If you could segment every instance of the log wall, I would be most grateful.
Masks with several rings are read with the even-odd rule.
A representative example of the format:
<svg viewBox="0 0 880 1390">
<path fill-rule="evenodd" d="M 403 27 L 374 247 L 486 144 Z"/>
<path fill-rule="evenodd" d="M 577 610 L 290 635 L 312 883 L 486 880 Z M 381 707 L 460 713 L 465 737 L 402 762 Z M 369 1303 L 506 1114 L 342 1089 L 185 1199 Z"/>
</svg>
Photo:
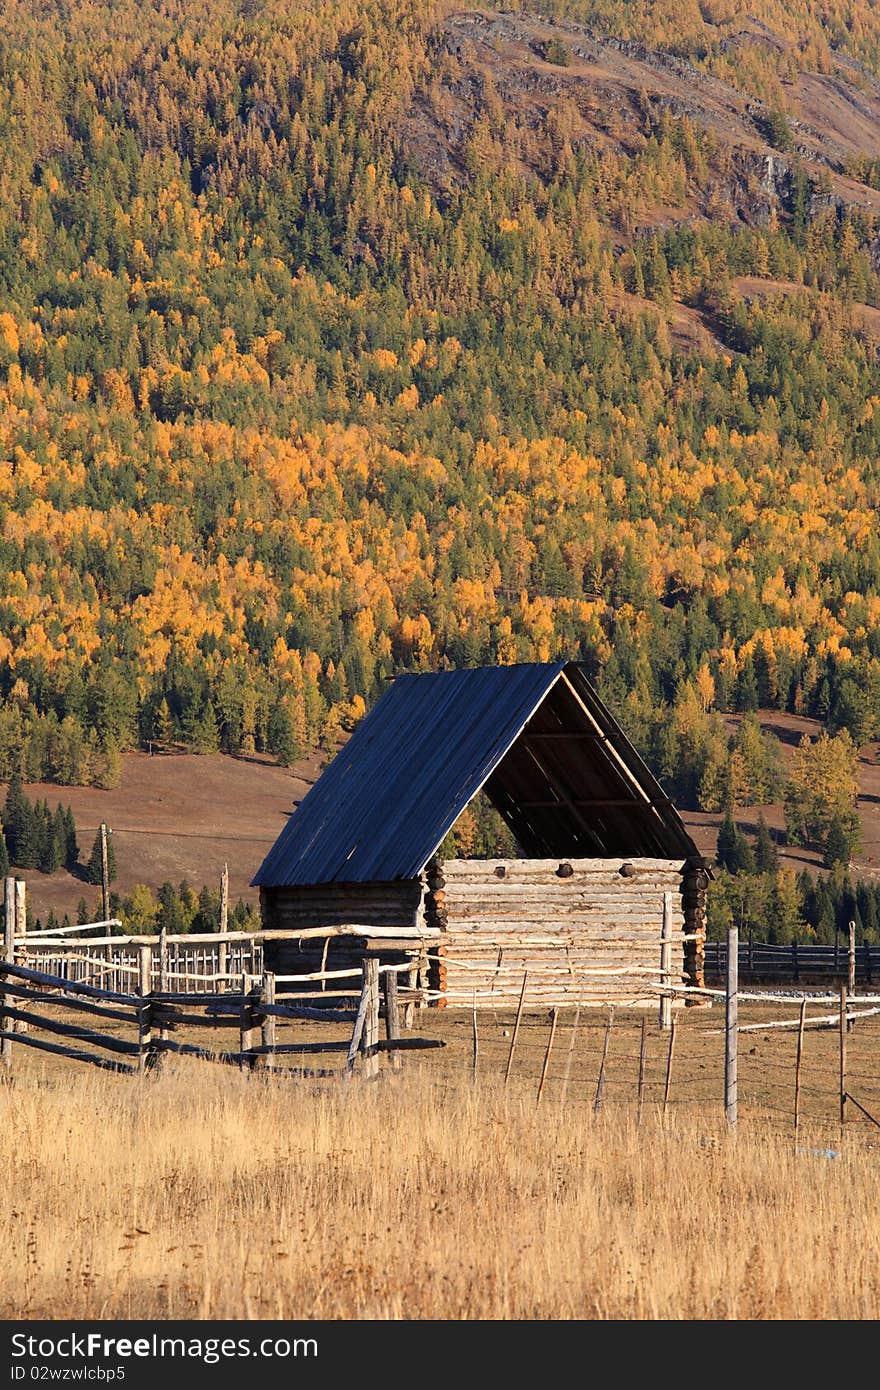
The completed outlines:
<svg viewBox="0 0 880 1390">
<path fill-rule="evenodd" d="M 351 924 L 368 926 L 412 928 L 419 924 L 424 885 L 418 880 L 402 880 L 397 882 L 261 888 L 260 897 L 262 924 L 265 929 L 290 930 Z"/>
<path fill-rule="evenodd" d="M 524 971 L 529 971 L 529 1000 L 548 1004 L 656 1003 L 657 999 L 640 981 L 658 982 L 664 894 L 672 895 L 672 983 L 679 983 L 685 971 L 683 883 L 689 870 L 684 862 L 653 859 L 588 859 L 563 862 L 546 860 L 457 860 L 431 866 L 429 907 L 444 933 L 436 982 L 451 1007 L 470 1005 L 476 993 L 478 1004 L 518 998 Z"/>
<path fill-rule="evenodd" d="M 327 926 L 356 925 L 365 927 L 364 939 L 323 941 L 315 940 L 264 943 L 266 968 L 282 975 L 329 968 L 345 968 L 360 960 L 368 940 L 370 927 L 412 929 L 422 925 L 423 884 L 416 879 L 387 883 L 343 885 L 332 884 L 310 887 L 262 888 L 260 894 L 262 925 L 266 929 L 295 931 Z M 388 960 L 403 959 L 391 950 Z"/>
</svg>

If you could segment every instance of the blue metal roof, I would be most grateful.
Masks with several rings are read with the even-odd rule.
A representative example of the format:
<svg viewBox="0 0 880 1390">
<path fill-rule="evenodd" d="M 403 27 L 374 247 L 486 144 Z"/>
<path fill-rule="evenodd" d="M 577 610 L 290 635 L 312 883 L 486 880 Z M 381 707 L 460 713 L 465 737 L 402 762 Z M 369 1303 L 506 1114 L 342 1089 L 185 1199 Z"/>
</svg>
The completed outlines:
<svg viewBox="0 0 880 1390">
<path fill-rule="evenodd" d="M 518 751 L 487 787 L 529 854 L 554 853 L 557 845 L 574 846 L 567 852 L 603 853 L 626 841 L 628 853 L 685 855 L 696 852 L 675 811 L 576 664 L 561 662 L 399 675 L 296 809 L 252 882 L 265 887 L 392 881 L 417 877 L 472 798 L 484 786 L 515 743 Z M 565 672 L 563 695 L 553 698 L 537 723 L 532 719 Z M 578 800 L 587 785 L 594 801 Z M 536 731 L 518 739 L 527 725 Z"/>
<path fill-rule="evenodd" d="M 255 877 L 254 885 L 303 885 L 333 882 L 387 881 L 416 877 L 562 671 L 564 662 L 550 665 L 536 664 L 398 676 L 297 808 Z"/>
</svg>

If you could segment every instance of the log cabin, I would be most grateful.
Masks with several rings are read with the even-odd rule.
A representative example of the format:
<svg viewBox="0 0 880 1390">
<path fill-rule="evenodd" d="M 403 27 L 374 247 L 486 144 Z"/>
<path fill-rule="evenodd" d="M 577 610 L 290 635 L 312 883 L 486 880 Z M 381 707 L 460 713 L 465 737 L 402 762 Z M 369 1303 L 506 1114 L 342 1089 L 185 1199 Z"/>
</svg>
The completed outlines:
<svg viewBox="0 0 880 1390">
<path fill-rule="evenodd" d="M 453 1006 L 499 1002 L 517 996 L 526 970 L 532 1003 L 645 1004 L 662 961 L 673 981 L 702 986 L 706 891 L 711 875 L 673 805 L 594 689 L 580 663 L 558 662 L 399 675 L 292 814 L 255 877 L 264 929 L 357 928 L 357 936 L 266 944 L 268 966 L 281 973 L 346 965 L 365 949 L 379 951 L 392 960 L 418 962 L 419 999 Z M 464 810 L 481 791 L 503 818 L 519 850 L 516 857 L 477 859 L 445 858 L 441 847 Z"/>
</svg>

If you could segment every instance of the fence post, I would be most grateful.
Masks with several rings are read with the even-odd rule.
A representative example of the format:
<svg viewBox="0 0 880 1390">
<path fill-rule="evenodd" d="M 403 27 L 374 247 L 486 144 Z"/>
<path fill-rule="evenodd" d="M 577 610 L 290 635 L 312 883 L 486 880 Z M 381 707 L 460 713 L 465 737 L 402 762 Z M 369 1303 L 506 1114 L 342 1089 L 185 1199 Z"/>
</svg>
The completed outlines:
<svg viewBox="0 0 880 1390">
<path fill-rule="evenodd" d="M 598 1115 L 600 1109 L 604 1087 L 605 1071 L 614 1014 L 613 1004 L 609 1009 L 606 1025 L 596 1091 L 593 1108 L 594 1114 Z"/>
<path fill-rule="evenodd" d="M 637 1097 L 639 1117 L 641 1116 L 643 1101 L 644 1083 L 646 1060 L 647 1038 L 647 1018 L 643 1014 L 641 1022 L 641 1032 Z"/>
<path fill-rule="evenodd" d="M 661 938 L 661 957 L 660 961 L 661 979 L 661 987 L 665 989 L 670 983 L 671 945 L 672 911 L 671 893 L 664 893 Z M 662 992 L 659 1005 L 659 1026 L 662 1031 L 669 1031 L 672 1014 L 672 1000 L 670 995 Z"/>
<path fill-rule="evenodd" d="M 138 1070 L 141 1075 L 145 1073 L 151 1060 L 152 1044 L 152 948 L 148 945 L 143 945 L 138 948 L 139 980 L 139 993 L 141 1001 L 138 1012 Z"/>
<path fill-rule="evenodd" d="M 26 940 L 27 926 L 27 885 L 25 880 L 17 879 L 14 886 L 15 896 L 15 932 L 16 944 L 14 954 L 14 963 L 26 966 L 28 953 Z M 24 1034 L 28 1033 L 28 1024 L 19 1020 L 12 1030 Z"/>
<path fill-rule="evenodd" d="M 847 992 L 846 987 L 842 982 L 839 987 L 840 1014 L 839 1019 L 839 1084 L 840 1126 L 844 1127 L 845 1119 L 847 1058 L 847 1023 L 846 1019 L 847 1007 Z"/>
<path fill-rule="evenodd" d="M 855 935 L 855 921 L 851 920 L 848 925 L 848 998 L 854 998 L 856 991 L 856 958 Z M 847 1032 L 853 1032 L 854 1020 L 847 1020 Z"/>
<path fill-rule="evenodd" d="M 400 1040 L 400 1015 L 398 997 L 398 979 L 396 971 L 390 970 L 385 972 L 383 980 L 386 1032 L 386 1038 L 390 1041 Z M 398 1072 L 402 1065 L 402 1055 L 397 1049 L 391 1051 L 391 1069 Z"/>
<path fill-rule="evenodd" d="M 520 996 L 511 1041 L 505 1072 L 505 1086 L 509 1081 L 515 1048 L 518 1036 L 524 1004 L 524 1000 L 527 986 L 528 972 L 524 972 Z"/>
<path fill-rule="evenodd" d="M 102 821 L 100 825 L 101 860 L 103 917 L 106 922 L 110 917 L 110 894 L 108 848 L 107 840 L 108 830 L 106 823 Z"/>
<path fill-rule="evenodd" d="M 228 961 L 228 951 L 226 937 L 228 930 L 228 890 L 229 886 L 228 871 L 228 864 L 224 863 L 220 879 L 220 898 L 219 925 L 220 941 L 218 945 L 218 974 L 223 977 L 227 971 Z M 217 993 L 225 992 L 228 983 L 222 977 L 217 983 Z"/>
<path fill-rule="evenodd" d="M 364 1059 L 364 1076 L 372 1078 L 378 1074 L 379 1062 L 377 1046 L 379 1039 L 379 1008 L 378 959 L 374 957 L 367 957 L 364 962 L 364 973 L 365 987 L 367 995 L 363 1034 L 361 1043 Z"/>
<path fill-rule="evenodd" d="M 795 1136 L 798 1132 L 800 1120 L 800 1106 L 801 1072 L 803 1049 L 806 1003 L 806 999 L 801 999 L 797 1044 L 795 1075 L 794 1118 L 794 1124 Z"/>
<path fill-rule="evenodd" d="M 409 998 L 404 1005 L 402 1017 L 402 1026 L 407 1031 L 412 1030 L 413 1026 L 415 1006 L 415 1001 Z M 418 986 L 418 971 L 414 968 L 406 972 L 406 986 L 408 991 L 415 992 Z"/>
<path fill-rule="evenodd" d="M 667 1111 L 670 1098 L 675 1039 L 676 1033 L 676 1021 L 674 1017 L 670 1031 L 665 1080 L 664 1090 L 663 1113 L 665 1115 Z"/>
<path fill-rule="evenodd" d="M 269 1050 L 262 1054 L 260 1060 L 260 1069 L 272 1071 L 275 1067 L 276 1019 L 274 1014 L 263 1012 L 261 1023 L 261 1036 L 262 1046 Z M 260 996 L 260 1006 L 274 1006 L 276 997 L 274 972 L 263 972 Z"/>
<path fill-rule="evenodd" d="M 554 1040 L 558 1016 L 558 1007 L 552 1009 L 550 1029 L 540 1079 L 536 1100 L 536 1104 L 540 1103 L 545 1086 L 548 1073 L 550 1058 Z"/>
<path fill-rule="evenodd" d="M 735 1131 L 737 1124 L 737 1079 L 738 1009 L 738 927 L 734 924 L 728 928 L 727 955 L 725 1030 L 725 1116 L 730 1127 Z"/>
<path fill-rule="evenodd" d="M 575 1042 L 580 1019 L 581 1005 L 579 1001 L 576 1007 L 570 1035 L 565 1067 L 560 1097 L 560 1108 L 564 1108 L 570 1078 Z"/>
<path fill-rule="evenodd" d="M 159 935 L 159 990 L 160 994 L 167 992 L 168 988 L 168 960 L 167 929 L 164 925 L 160 930 Z M 159 1027 L 159 1038 L 162 1042 L 168 1039 L 169 1032 L 167 1028 Z"/>
<path fill-rule="evenodd" d="M 362 961 L 362 987 L 346 1062 L 345 1073 L 346 1080 L 352 1075 L 358 1053 L 362 1050 L 362 1042 L 368 1008 L 370 988 L 367 966 L 368 961 L 365 957 Z"/>
<path fill-rule="evenodd" d="M 474 991 L 472 1005 L 472 1080 L 476 1083 L 478 1071 L 479 1044 L 478 1035 L 478 1023 L 477 1014 L 476 991 Z"/>
<path fill-rule="evenodd" d="M 247 972 L 243 972 L 241 980 L 240 1030 L 240 1069 L 249 1070 L 255 1061 L 251 1050 L 253 1046 L 253 1012 L 250 996 Z"/>
<path fill-rule="evenodd" d="M 14 964 L 15 914 L 15 880 L 11 877 L 6 877 L 4 885 L 5 894 L 4 915 L 4 961 L 8 964 Z M 12 1039 L 4 1036 L 0 1053 L 4 1067 L 10 1068 L 12 1059 Z M 13 1031 L 11 1023 L 3 1013 L 2 1025 L 4 1033 Z M 9 998 L 4 992 L 1 997 L 4 1008 L 8 1006 Z"/>
</svg>

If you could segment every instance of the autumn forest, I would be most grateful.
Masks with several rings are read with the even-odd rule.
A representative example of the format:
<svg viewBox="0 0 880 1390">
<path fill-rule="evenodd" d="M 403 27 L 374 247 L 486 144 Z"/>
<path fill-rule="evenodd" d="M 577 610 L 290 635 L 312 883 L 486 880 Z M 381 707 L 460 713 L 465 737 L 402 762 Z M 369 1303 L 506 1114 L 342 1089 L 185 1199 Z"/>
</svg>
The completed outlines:
<svg viewBox="0 0 880 1390">
<path fill-rule="evenodd" d="M 289 764 L 315 748 L 331 752 L 398 670 L 569 657 L 584 661 L 637 745 L 683 804 L 714 811 L 784 792 L 773 751 L 747 718 L 732 739 L 720 714 L 772 708 L 822 720 L 833 766 L 851 778 L 854 748 L 880 734 L 880 361 L 880 142 L 826 155 L 811 142 L 801 94 L 833 79 L 870 94 L 880 71 L 880 18 L 868 3 L 628 4 L 607 0 L 543 4 L 541 21 L 500 5 L 491 53 L 468 17 L 428 0 L 304 4 L 299 0 L 9 0 L 0 21 L 0 778 L 114 785 L 124 750 L 158 743 L 207 752 L 267 752 Z M 627 61 L 685 76 L 752 123 L 744 144 L 679 101 L 636 89 L 601 121 L 589 106 L 584 33 L 629 44 Z M 821 844 L 853 834 L 849 794 L 814 827 L 791 828 Z M 531 95 L 516 99 L 502 39 Z"/>
</svg>

